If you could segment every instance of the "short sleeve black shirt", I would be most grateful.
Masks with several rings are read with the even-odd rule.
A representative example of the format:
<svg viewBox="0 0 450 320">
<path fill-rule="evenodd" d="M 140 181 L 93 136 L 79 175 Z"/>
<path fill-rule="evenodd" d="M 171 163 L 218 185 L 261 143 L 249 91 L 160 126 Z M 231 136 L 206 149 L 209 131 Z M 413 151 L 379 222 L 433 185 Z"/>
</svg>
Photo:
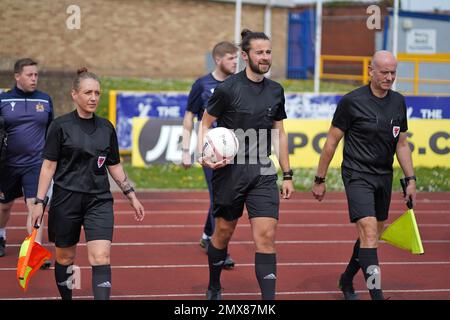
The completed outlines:
<svg viewBox="0 0 450 320">
<path fill-rule="evenodd" d="M 110 188 L 106 166 L 113 165 L 120 163 L 120 158 L 116 133 L 114 128 L 108 120 L 94 115 L 93 119 L 83 119 L 79 117 L 76 110 L 54 120 L 49 127 L 43 154 L 44 159 L 53 161 L 57 161 L 57 168 L 53 179 L 55 184 L 64 189 L 72 191 L 94 194 L 99 193 L 109 192 Z"/>
<path fill-rule="evenodd" d="M 390 90 L 385 98 L 379 98 L 372 94 L 369 84 L 351 92 L 344 96 L 339 102 L 331 124 L 345 132 L 344 150 L 342 167 L 362 172 L 373 174 L 388 174 L 392 172 L 393 159 L 398 141 L 400 133 L 408 131 L 405 98 L 400 94 Z"/>
<path fill-rule="evenodd" d="M 280 121 L 286 118 L 284 91 L 281 85 L 274 81 L 264 78 L 262 82 L 256 83 L 247 78 L 245 70 L 231 76 L 218 86 L 214 92 L 208 103 L 207 110 L 209 114 L 217 118 L 217 126 L 224 127 L 234 130 L 239 140 L 240 146 L 240 152 L 245 152 L 246 156 L 259 154 L 259 157 L 264 156 L 269 156 L 271 152 L 271 130 L 275 121 Z M 251 133 L 256 133 L 256 140 L 255 140 Z M 241 148 L 245 145 L 245 151 Z"/>
</svg>

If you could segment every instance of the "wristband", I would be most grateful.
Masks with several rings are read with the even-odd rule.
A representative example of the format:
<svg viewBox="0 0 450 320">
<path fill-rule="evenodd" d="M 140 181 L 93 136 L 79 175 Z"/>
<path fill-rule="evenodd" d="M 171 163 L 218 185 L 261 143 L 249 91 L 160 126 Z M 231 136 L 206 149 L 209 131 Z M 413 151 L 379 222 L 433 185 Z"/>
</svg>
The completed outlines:
<svg viewBox="0 0 450 320">
<path fill-rule="evenodd" d="M 408 182 L 411 180 L 417 181 L 417 180 L 416 176 L 412 175 L 414 176 L 405 177 L 405 181 Z"/>
<path fill-rule="evenodd" d="M 325 178 L 324 177 L 316 176 L 315 175 L 314 182 L 316 184 L 321 184 L 325 182 Z"/>
<path fill-rule="evenodd" d="M 283 176 L 288 176 L 292 177 L 293 175 L 293 170 L 292 169 L 286 172 L 283 172 Z"/>
<path fill-rule="evenodd" d="M 127 195 L 130 193 L 135 191 L 133 187 L 129 187 L 131 188 L 122 192 L 124 193 L 122 194 Z"/>
<path fill-rule="evenodd" d="M 44 204 L 44 199 L 39 199 L 41 198 L 36 197 L 34 201 L 34 203 L 35 205 L 40 204 Z"/>
</svg>

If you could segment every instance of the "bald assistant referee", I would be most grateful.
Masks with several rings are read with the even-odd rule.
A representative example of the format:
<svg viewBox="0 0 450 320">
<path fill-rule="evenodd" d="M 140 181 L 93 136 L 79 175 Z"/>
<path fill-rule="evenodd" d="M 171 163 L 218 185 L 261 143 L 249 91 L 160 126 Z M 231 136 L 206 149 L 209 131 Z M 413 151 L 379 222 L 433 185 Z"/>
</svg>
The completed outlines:
<svg viewBox="0 0 450 320">
<path fill-rule="evenodd" d="M 345 136 L 342 169 L 342 176 L 348 202 L 350 221 L 356 224 L 358 238 L 354 246 L 352 256 L 346 269 L 339 279 L 339 286 L 346 300 L 354 300 L 358 299 L 353 286 L 353 278 L 361 268 L 372 300 L 384 300 L 381 284 L 381 270 L 379 265 L 377 252 L 378 240 L 388 216 L 391 197 L 394 155 L 396 155 L 408 183 L 405 199 L 411 197 L 414 203 L 416 195 L 416 183 L 411 156 L 411 151 L 407 141 L 408 124 L 404 96 L 390 89 L 396 77 L 397 61 L 391 53 L 386 51 L 379 51 L 374 54 L 368 71 L 371 77 L 370 83 L 347 94 L 340 101 L 335 112 L 320 159 L 312 191 L 315 198 L 321 201 L 325 195 L 325 179 L 329 164 L 341 139 Z"/>
</svg>

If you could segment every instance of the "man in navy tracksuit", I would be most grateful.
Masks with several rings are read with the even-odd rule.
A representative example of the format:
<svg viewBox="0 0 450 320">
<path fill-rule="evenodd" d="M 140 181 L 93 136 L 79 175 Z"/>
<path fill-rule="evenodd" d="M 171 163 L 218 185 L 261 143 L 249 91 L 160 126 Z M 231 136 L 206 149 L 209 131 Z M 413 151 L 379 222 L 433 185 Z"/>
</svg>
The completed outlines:
<svg viewBox="0 0 450 320">
<path fill-rule="evenodd" d="M 53 106 L 50 96 L 37 90 L 38 72 L 37 63 L 30 58 L 17 60 L 14 66 L 15 87 L 8 91 L 0 94 L 0 117 L 3 117 L 8 137 L 6 151 L 6 159 L 0 172 L 0 257 L 5 255 L 6 234 L 5 227 L 10 217 L 11 209 L 15 199 L 24 196 L 29 212 L 27 223 L 27 229 L 30 234 L 32 228 L 30 220 L 34 200 L 36 196 L 39 176 L 42 163 L 42 153 L 47 129 L 53 118 Z M 41 228 L 35 240 L 41 243 L 43 227 Z M 42 266 L 46 269 L 51 265 L 49 261 Z"/>
</svg>

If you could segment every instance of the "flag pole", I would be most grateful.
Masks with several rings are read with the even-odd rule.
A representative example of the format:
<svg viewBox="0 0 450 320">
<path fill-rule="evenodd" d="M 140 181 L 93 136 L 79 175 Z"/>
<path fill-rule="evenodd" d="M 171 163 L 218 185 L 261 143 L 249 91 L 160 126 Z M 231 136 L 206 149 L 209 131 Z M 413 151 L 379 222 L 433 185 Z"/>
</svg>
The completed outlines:
<svg viewBox="0 0 450 320">
<path fill-rule="evenodd" d="M 317 0 L 316 5 L 316 23 L 315 46 L 315 57 L 314 80 L 314 94 L 318 94 L 320 90 L 320 71 L 321 67 L 320 62 L 321 51 L 322 29 L 322 0 Z"/>
</svg>

